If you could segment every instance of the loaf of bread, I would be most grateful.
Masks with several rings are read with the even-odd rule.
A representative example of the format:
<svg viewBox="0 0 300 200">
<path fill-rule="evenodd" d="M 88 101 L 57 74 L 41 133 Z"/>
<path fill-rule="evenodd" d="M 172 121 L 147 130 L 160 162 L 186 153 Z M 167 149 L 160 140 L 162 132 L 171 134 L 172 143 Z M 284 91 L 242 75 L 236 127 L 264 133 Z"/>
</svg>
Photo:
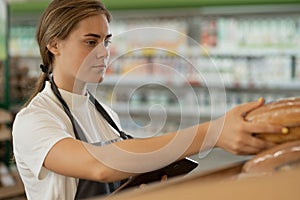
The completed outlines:
<svg viewBox="0 0 300 200">
<path fill-rule="evenodd" d="M 286 170 L 298 167 L 300 167 L 300 140 L 297 141 L 289 142 L 282 144 L 276 146 L 270 149 L 264 151 L 258 154 L 244 164 L 242 169 L 242 173 L 245 174 L 250 174 L 254 175 L 261 174 L 267 174 L 274 173 L 274 172 Z"/>
<path fill-rule="evenodd" d="M 275 124 L 282 125 L 290 129 L 288 134 L 282 134 L 258 133 L 254 133 L 257 137 L 280 144 L 281 143 L 292 141 L 300 139 L 300 98 L 286 98 L 288 99 L 283 99 L 269 103 L 265 104 L 262 106 L 248 113 L 245 117 L 245 121 L 256 122 L 266 122 L 271 124 Z"/>
</svg>

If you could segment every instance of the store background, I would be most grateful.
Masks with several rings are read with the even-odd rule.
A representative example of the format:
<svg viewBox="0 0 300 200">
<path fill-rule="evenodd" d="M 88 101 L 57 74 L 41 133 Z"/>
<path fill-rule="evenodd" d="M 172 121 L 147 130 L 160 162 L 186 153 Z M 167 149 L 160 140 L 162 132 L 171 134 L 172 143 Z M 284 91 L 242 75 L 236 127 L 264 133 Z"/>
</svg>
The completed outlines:
<svg viewBox="0 0 300 200">
<path fill-rule="evenodd" d="M 139 51 L 129 52 L 136 45 L 136 39 L 141 35 L 132 35 L 130 40 L 119 37 L 113 38 L 112 57 L 119 55 L 120 51 L 127 52 L 111 64 L 104 82 L 98 87 L 97 94 L 120 115 L 122 125 L 126 131 L 133 133 L 148 133 L 159 134 L 177 129 L 180 122 L 183 127 L 193 125 L 196 119 L 203 121 L 220 116 L 223 110 L 211 113 L 211 106 L 223 102 L 211 102 L 209 91 L 202 79 L 194 72 L 194 67 L 172 52 L 184 52 L 185 59 L 197 63 L 197 67 L 205 77 L 215 77 L 214 66 L 218 69 L 224 81 L 224 85 L 215 84 L 211 89 L 216 93 L 221 92 L 225 85 L 227 110 L 235 105 L 264 97 L 267 102 L 281 98 L 299 96 L 300 86 L 300 0 L 228 0 L 175 0 L 171 1 L 147 0 L 134 1 L 130 0 L 102 0 L 113 15 L 111 27 L 114 36 L 136 28 L 153 27 L 167 28 L 178 31 L 201 45 L 205 50 L 180 37 L 168 38 L 168 43 L 164 37 L 155 37 L 155 41 L 170 51 L 163 51 L 151 48 L 145 48 Z M 49 1 L 37 0 L 19 1 L 10 1 L 6 18 L 5 11 L 1 9 L 0 30 L 0 107 L 14 115 L 29 96 L 40 72 L 39 65 L 41 61 L 34 37 L 36 24 L 41 13 Z M 192 157 L 200 162 L 199 172 L 248 158 L 229 154 L 217 148 L 202 160 L 196 155 Z M 9 137 L 3 137 L 0 147 L 1 151 L 1 163 L 11 168 L 12 164 L 9 158 L 11 146 Z M 175 74 L 163 72 L 161 65 L 172 66 L 176 71 L 184 76 L 185 81 L 179 82 Z M 6 120 L 1 121 L 0 135 L 9 129 L 12 121 Z M 143 70 L 132 72 L 134 67 L 144 65 Z M 143 37 L 145 41 L 153 42 L 153 38 Z M 162 127 L 160 118 L 163 114 L 165 122 Z M 118 82 L 125 74 L 126 78 Z M 117 83 L 119 88 L 114 88 Z M 181 119 L 185 119 L 183 125 Z M 169 88 L 175 89 L 170 92 Z M 194 93 L 190 92 L 191 87 Z"/>
</svg>

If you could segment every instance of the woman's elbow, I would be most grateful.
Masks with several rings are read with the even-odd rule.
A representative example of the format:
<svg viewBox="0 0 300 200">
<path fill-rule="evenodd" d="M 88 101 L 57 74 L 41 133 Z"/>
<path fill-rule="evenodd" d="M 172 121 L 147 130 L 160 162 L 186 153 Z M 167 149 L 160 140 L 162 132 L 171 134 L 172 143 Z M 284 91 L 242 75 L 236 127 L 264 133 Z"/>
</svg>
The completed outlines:
<svg viewBox="0 0 300 200">
<path fill-rule="evenodd" d="M 103 182 L 110 182 L 109 178 L 111 175 L 111 170 L 104 166 L 100 167 L 95 170 L 94 171 L 93 176 L 96 181 Z"/>
</svg>

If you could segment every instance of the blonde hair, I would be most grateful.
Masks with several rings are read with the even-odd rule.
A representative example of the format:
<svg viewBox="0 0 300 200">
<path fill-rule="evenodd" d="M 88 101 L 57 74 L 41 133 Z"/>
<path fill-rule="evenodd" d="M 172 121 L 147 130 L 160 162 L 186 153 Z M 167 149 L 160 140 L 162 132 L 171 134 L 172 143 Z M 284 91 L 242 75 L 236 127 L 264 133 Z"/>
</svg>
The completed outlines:
<svg viewBox="0 0 300 200">
<path fill-rule="evenodd" d="M 53 0 L 48 6 L 42 15 L 37 28 L 36 37 L 39 47 L 40 53 L 44 66 L 47 66 L 49 72 L 52 72 L 52 66 L 54 61 L 54 57 L 52 53 L 48 50 L 47 45 L 54 39 L 66 39 L 71 32 L 78 23 L 84 19 L 88 17 L 100 14 L 104 14 L 109 22 L 111 21 L 111 16 L 109 12 L 102 3 L 98 0 Z M 45 86 L 45 82 L 48 78 L 48 73 L 42 72 L 34 92 L 25 105 L 27 105 Z"/>
</svg>

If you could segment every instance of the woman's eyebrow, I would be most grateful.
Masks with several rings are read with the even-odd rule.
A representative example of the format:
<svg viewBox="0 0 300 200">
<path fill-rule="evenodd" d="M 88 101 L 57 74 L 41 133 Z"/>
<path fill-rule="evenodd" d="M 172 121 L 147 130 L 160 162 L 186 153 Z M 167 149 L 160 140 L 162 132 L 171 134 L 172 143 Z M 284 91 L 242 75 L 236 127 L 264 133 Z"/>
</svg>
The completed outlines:
<svg viewBox="0 0 300 200">
<path fill-rule="evenodd" d="M 101 36 L 97 34 L 92 33 L 89 33 L 84 35 L 86 37 L 92 36 L 91 37 L 101 38 Z"/>
<path fill-rule="evenodd" d="M 84 35 L 86 37 L 92 37 L 101 38 L 101 36 L 97 34 L 92 33 L 89 33 Z M 108 34 L 105 38 L 107 39 L 108 38 L 112 37 L 112 34 Z"/>
<path fill-rule="evenodd" d="M 106 37 L 106 39 L 113 37 L 112 36 L 112 34 L 108 34 Z"/>
</svg>

